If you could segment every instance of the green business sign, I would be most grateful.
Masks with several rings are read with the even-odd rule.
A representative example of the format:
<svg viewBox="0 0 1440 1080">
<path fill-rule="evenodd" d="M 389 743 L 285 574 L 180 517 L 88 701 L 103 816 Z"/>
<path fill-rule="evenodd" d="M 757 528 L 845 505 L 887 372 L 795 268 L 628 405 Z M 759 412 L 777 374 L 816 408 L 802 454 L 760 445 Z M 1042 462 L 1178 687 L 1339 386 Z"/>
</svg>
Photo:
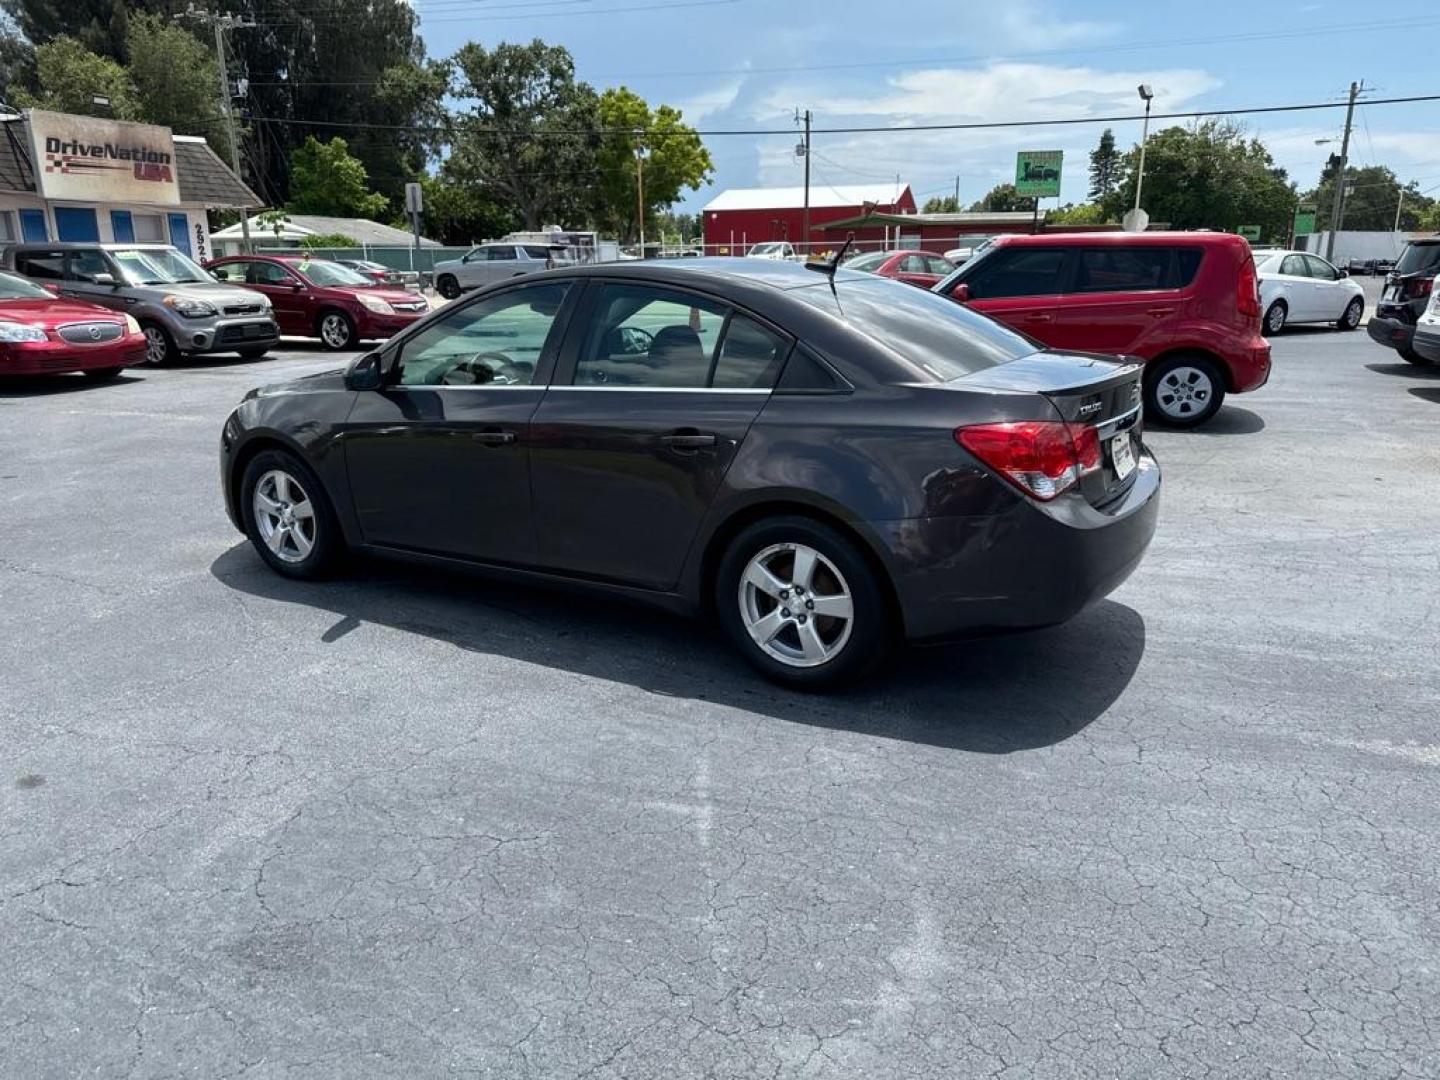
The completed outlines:
<svg viewBox="0 0 1440 1080">
<path fill-rule="evenodd" d="M 1022 151 L 1017 154 L 1015 187 L 1018 195 L 1041 198 L 1048 197 L 1059 197 L 1062 167 L 1063 151 Z"/>
<path fill-rule="evenodd" d="M 1240 236 L 1251 242 L 1258 242 L 1261 237 L 1261 226 L 1257 225 L 1243 225 L 1238 227 L 1237 232 Z"/>
<path fill-rule="evenodd" d="M 1313 206 L 1302 206 L 1297 209 L 1294 219 L 1294 234 L 1300 236 L 1313 234 L 1316 230 L 1317 208 Z"/>
</svg>

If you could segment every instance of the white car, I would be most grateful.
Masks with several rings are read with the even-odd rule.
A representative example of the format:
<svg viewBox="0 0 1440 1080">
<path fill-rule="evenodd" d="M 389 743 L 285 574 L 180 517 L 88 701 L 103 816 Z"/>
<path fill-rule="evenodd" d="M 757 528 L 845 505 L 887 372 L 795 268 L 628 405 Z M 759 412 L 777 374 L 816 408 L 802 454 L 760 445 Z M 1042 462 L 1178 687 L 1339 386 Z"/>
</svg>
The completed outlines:
<svg viewBox="0 0 1440 1080">
<path fill-rule="evenodd" d="M 1362 286 L 1323 258 L 1305 251 L 1261 251 L 1255 253 L 1264 332 L 1268 335 L 1278 335 L 1289 323 L 1333 323 L 1338 329 L 1353 330 L 1358 326 L 1364 313 L 1365 300 Z"/>
<path fill-rule="evenodd" d="M 1429 304 L 1417 322 L 1412 342 L 1411 349 L 1426 363 L 1432 365 L 1440 363 L 1440 290 L 1433 290 Z"/>
<path fill-rule="evenodd" d="M 787 242 L 766 242 L 753 245 L 747 253 L 747 257 L 775 260 L 794 260 L 798 257 L 793 246 Z"/>
</svg>

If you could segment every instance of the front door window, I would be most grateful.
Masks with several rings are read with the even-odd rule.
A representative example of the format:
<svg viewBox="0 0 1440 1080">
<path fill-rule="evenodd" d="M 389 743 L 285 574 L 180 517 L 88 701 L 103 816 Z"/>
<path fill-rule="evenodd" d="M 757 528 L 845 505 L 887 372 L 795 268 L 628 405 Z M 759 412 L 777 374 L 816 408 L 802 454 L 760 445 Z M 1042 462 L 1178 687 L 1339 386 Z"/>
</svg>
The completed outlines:
<svg viewBox="0 0 1440 1080">
<path fill-rule="evenodd" d="M 563 283 L 551 283 L 512 290 L 468 305 L 435 322 L 405 342 L 399 358 L 397 381 L 404 386 L 532 385 L 550 340 L 570 285 Z"/>
</svg>

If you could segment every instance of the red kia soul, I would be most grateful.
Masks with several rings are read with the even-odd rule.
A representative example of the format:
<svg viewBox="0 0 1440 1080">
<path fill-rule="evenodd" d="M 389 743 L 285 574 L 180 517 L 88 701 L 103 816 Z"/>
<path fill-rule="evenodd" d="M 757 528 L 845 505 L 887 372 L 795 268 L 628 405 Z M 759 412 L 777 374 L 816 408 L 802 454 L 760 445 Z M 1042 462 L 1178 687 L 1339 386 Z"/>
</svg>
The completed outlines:
<svg viewBox="0 0 1440 1080">
<path fill-rule="evenodd" d="M 1262 336 L 1257 278 L 1249 244 L 1239 236 L 1220 233 L 1124 233 L 1044 234 L 1000 238 L 933 288 L 1056 349 L 1137 356 L 1148 362 L 1144 385 L 1146 416 L 1179 427 L 1194 427 L 1212 418 L 1226 394 L 1257 390 L 1270 377 L 1270 346 Z"/>
</svg>

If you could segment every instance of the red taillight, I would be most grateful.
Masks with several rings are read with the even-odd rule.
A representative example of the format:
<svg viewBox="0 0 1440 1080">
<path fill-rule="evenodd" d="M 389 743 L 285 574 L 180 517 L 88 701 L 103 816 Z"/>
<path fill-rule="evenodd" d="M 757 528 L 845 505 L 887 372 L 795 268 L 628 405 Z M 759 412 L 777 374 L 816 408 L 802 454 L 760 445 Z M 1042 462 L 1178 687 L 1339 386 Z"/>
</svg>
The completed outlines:
<svg viewBox="0 0 1440 1080">
<path fill-rule="evenodd" d="M 1416 278 L 1413 283 L 1414 287 L 1413 296 L 1418 297 L 1423 297 L 1431 294 L 1434 282 L 1434 278 Z"/>
<path fill-rule="evenodd" d="M 1257 275 L 1253 259 L 1247 258 L 1242 261 L 1237 289 L 1237 310 L 1243 317 L 1260 317 L 1260 306 Z"/>
<path fill-rule="evenodd" d="M 1086 425 L 1043 421 L 1029 421 L 969 426 L 957 429 L 954 436 L 959 444 L 1024 492 L 1042 501 L 1053 499 L 1076 484 L 1081 476 L 1100 467 L 1101 453 L 1097 430 Z"/>
</svg>

